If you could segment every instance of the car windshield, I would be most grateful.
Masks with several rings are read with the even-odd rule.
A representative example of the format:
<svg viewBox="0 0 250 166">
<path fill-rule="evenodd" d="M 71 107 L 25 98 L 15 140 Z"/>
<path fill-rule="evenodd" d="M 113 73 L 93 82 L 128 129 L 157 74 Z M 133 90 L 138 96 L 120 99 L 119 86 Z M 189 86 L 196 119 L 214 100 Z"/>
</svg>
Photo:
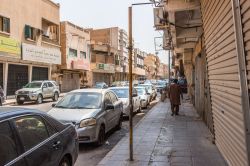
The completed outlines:
<svg viewBox="0 0 250 166">
<path fill-rule="evenodd" d="M 41 82 L 32 82 L 27 84 L 23 87 L 26 88 L 40 88 L 42 84 Z"/>
<path fill-rule="evenodd" d="M 97 88 L 103 88 L 104 84 L 105 83 L 96 83 L 94 87 Z"/>
<path fill-rule="evenodd" d="M 76 92 L 74 93 L 69 93 L 60 101 L 59 102 L 55 107 L 59 108 L 76 109 L 96 109 L 100 108 L 101 104 L 102 98 L 100 93 L 90 92 Z"/>
<path fill-rule="evenodd" d="M 119 98 L 128 98 L 129 96 L 129 89 L 110 89 L 114 91 L 114 92 L 118 97 Z"/>
<path fill-rule="evenodd" d="M 136 88 L 138 95 L 144 95 L 145 93 L 145 89 L 141 88 Z"/>
<path fill-rule="evenodd" d="M 150 85 L 142 85 L 144 84 L 140 85 L 140 86 L 145 87 L 150 93 L 152 90 L 152 86 Z"/>
</svg>

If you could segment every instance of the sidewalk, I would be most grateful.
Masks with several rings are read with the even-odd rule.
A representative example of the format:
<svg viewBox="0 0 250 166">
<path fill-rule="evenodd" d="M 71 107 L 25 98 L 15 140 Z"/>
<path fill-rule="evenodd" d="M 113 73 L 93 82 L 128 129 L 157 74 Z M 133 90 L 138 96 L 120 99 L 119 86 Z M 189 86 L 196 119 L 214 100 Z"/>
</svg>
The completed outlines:
<svg viewBox="0 0 250 166">
<path fill-rule="evenodd" d="M 125 136 L 105 157 L 98 165 L 101 166 L 108 166 L 113 165 L 118 166 L 122 165 L 123 166 L 148 166 L 146 165 L 155 166 L 222 166 L 227 165 L 221 155 L 216 146 L 211 142 L 212 138 L 206 126 L 198 117 L 191 104 L 185 103 L 180 107 L 180 115 L 172 117 L 170 112 L 170 106 L 168 100 L 165 103 L 161 102 L 156 105 L 139 123 L 134 130 L 134 161 L 132 162 L 128 161 L 129 155 L 129 135 Z"/>
<path fill-rule="evenodd" d="M 12 105 L 16 103 L 16 99 L 14 97 L 13 99 L 9 99 L 5 100 L 5 103 L 4 101 L 3 106 L 7 106 Z M 60 93 L 59 97 L 63 97 L 66 93 Z"/>
</svg>

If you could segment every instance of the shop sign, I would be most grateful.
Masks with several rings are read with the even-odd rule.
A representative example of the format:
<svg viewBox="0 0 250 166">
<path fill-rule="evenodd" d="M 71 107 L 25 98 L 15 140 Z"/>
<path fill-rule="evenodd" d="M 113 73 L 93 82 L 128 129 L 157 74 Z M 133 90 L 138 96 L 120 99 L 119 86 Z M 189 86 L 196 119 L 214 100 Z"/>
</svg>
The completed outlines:
<svg viewBox="0 0 250 166">
<path fill-rule="evenodd" d="M 88 60 L 82 60 L 80 59 L 76 61 L 73 61 L 73 69 L 88 70 L 89 72 L 90 68 L 90 62 L 89 64 Z"/>
<path fill-rule="evenodd" d="M 1 36 L 0 37 L 0 52 L 8 53 L 9 54 L 16 57 L 17 58 L 21 58 L 21 45 L 19 41 L 18 43 L 18 41 L 14 39 Z"/>
<path fill-rule="evenodd" d="M 36 46 L 28 44 L 22 43 L 22 58 L 23 60 L 27 60 L 37 62 L 47 63 L 52 64 L 61 64 L 61 53 L 59 49 L 53 49 L 41 47 Z"/>
</svg>

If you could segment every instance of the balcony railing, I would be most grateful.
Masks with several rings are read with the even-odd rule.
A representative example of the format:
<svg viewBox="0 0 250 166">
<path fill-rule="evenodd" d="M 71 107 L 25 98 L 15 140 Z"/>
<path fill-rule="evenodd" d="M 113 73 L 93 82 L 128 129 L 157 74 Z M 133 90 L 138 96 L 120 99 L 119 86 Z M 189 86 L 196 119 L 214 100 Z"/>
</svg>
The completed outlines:
<svg viewBox="0 0 250 166">
<path fill-rule="evenodd" d="M 53 44 L 58 45 L 59 45 L 59 41 L 54 39 L 50 39 L 50 38 L 46 36 L 42 36 L 42 41 Z"/>
</svg>

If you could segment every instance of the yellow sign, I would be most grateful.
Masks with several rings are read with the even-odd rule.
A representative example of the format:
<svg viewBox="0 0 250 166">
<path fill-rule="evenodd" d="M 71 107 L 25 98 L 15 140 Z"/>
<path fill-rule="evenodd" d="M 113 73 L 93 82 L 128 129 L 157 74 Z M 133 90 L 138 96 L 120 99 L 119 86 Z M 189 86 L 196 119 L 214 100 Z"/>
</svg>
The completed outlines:
<svg viewBox="0 0 250 166">
<path fill-rule="evenodd" d="M 19 41 L 18 43 L 18 41 L 11 38 L 7 38 L 7 37 L 0 36 L 0 52 L 2 52 L 10 54 L 17 57 L 21 57 L 21 45 Z"/>
</svg>

